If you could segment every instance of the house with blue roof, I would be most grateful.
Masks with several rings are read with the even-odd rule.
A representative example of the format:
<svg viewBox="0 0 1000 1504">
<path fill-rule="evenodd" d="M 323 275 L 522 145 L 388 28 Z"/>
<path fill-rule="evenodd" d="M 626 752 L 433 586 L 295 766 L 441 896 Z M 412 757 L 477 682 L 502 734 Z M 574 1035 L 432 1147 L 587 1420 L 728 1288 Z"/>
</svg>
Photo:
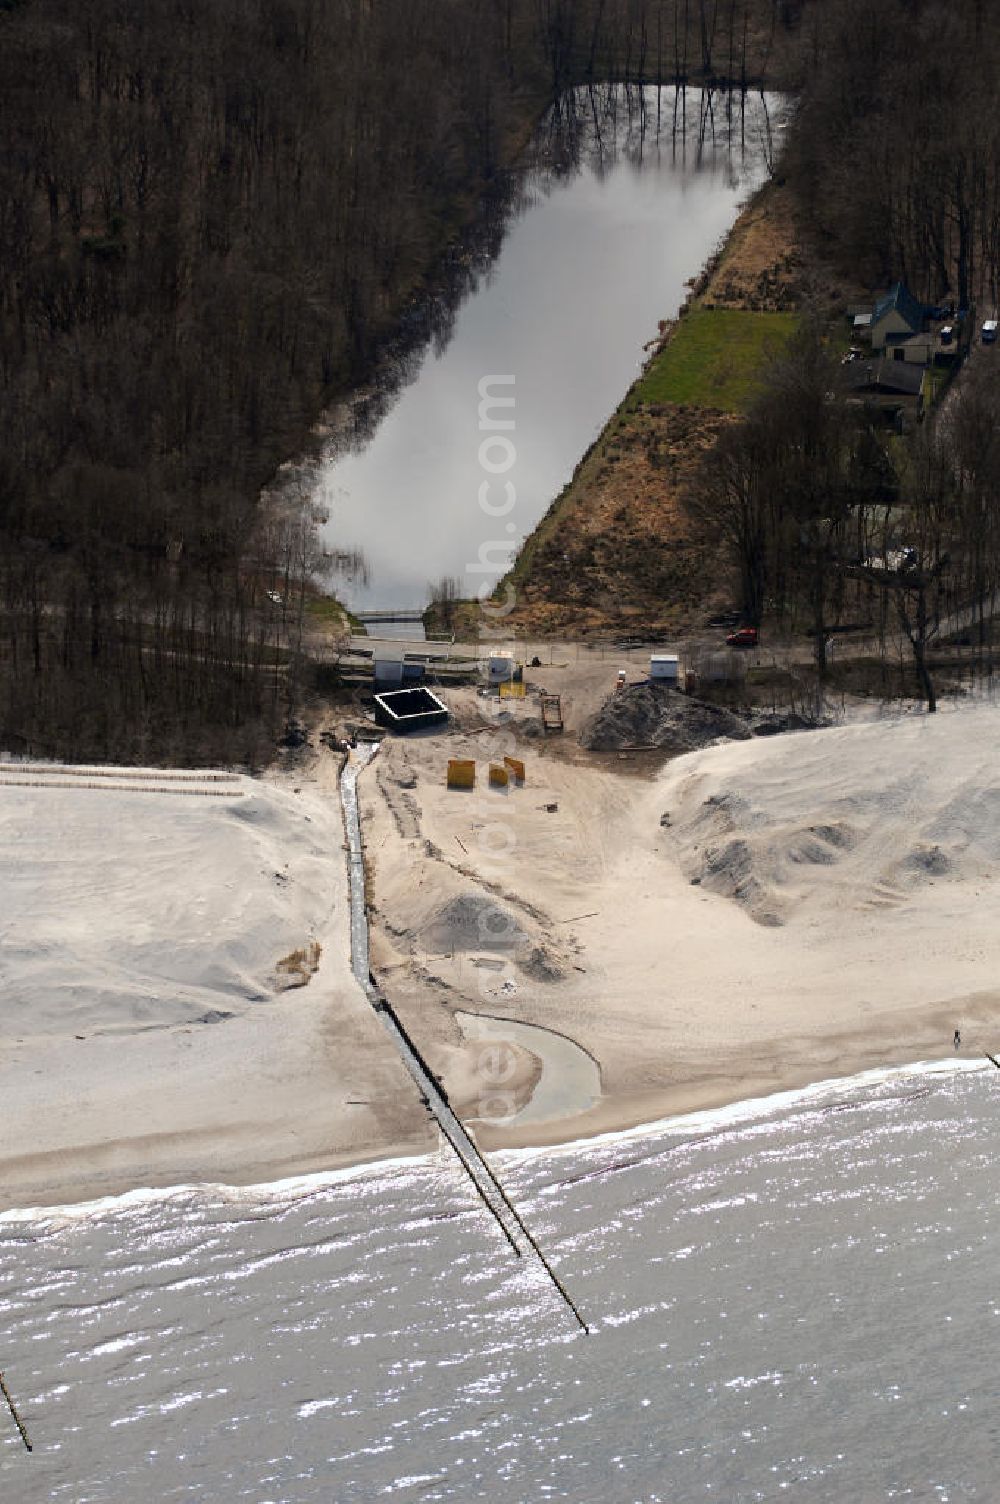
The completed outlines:
<svg viewBox="0 0 1000 1504">
<path fill-rule="evenodd" d="M 898 282 L 887 294 L 875 303 L 871 324 L 871 342 L 873 350 L 882 351 L 902 344 L 925 331 L 926 309 L 910 292 L 904 283 Z"/>
</svg>

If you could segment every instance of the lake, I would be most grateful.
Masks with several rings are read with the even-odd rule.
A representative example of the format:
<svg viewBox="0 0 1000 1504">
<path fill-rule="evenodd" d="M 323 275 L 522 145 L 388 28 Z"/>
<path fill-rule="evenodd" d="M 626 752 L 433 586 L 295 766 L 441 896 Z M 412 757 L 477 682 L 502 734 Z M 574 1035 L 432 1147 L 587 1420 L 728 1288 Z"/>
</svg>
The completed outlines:
<svg viewBox="0 0 1000 1504">
<path fill-rule="evenodd" d="M 513 550 L 534 528 L 641 369 L 645 343 L 656 337 L 658 320 L 674 318 L 692 279 L 732 226 L 740 206 L 765 177 L 781 101 L 776 96 L 726 96 L 652 88 L 576 92 L 542 121 L 513 191 L 503 226 L 482 265 L 471 272 L 441 336 L 405 361 L 405 382 L 390 400 L 376 402 L 377 423 L 363 400 L 332 416 L 339 432 L 347 415 L 360 414 L 351 442 L 331 442 L 319 470 L 316 495 L 329 514 L 328 546 L 363 554 L 367 572 L 336 581 L 334 591 L 357 611 L 424 607 L 432 584 L 450 576 L 462 596 L 475 596 L 504 574 Z M 482 392 L 488 403 L 479 426 Z"/>
</svg>

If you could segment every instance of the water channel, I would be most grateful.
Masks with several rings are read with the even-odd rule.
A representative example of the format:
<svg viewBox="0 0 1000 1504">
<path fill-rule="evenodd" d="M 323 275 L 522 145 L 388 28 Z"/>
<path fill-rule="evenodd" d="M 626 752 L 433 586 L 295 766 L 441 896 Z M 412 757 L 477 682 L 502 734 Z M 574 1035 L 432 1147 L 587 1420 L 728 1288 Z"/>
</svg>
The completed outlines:
<svg viewBox="0 0 1000 1504">
<path fill-rule="evenodd" d="M 604 91 L 599 98 L 579 89 L 542 122 L 488 251 L 471 271 L 431 345 L 409 355 L 396 395 L 334 414 L 338 432 L 349 429 L 351 438 L 331 442 L 318 474 L 318 498 L 329 513 L 328 542 L 336 550 L 359 550 L 367 571 L 335 582 L 335 591 L 357 611 L 423 607 L 431 585 L 450 576 L 462 595 L 474 595 L 504 572 L 512 551 L 531 532 L 641 368 L 644 344 L 656 335 L 658 320 L 675 316 L 687 288 L 768 169 L 782 105 L 776 96 L 724 96 L 653 88 Z M 489 410 L 496 441 L 483 459 L 479 384 L 489 377 L 514 378 L 488 387 L 494 397 L 513 399 L 513 406 Z M 479 498 L 484 481 L 497 516 L 486 515 Z M 345 414 L 361 414 L 353 428 Z"/>
</svg>

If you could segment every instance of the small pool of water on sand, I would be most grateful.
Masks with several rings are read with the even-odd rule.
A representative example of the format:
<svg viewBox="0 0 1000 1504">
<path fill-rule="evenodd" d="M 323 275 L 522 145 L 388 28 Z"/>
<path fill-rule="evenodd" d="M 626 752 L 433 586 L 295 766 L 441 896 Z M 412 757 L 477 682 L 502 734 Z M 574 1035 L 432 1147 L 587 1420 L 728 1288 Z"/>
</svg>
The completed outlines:
<svg viewBox="0 0 1000 1504">
<path fill-rule="evenodd" d="M 568 1037 L 542 1027 L 485 1015 L 457 1012 L 455 1016 L 467 1039 L 498 1044 L 509 1043 L 528 1051 L 541 1062 L 541 1074 L 527 1103 L 513 1115 L 503 1120 L 505 1126 L 518 1126 L 574 1116 L 586 1112 L 601 1098 L 601 1081 L 599 1067 L 589 1054 Z"/>
</svg>

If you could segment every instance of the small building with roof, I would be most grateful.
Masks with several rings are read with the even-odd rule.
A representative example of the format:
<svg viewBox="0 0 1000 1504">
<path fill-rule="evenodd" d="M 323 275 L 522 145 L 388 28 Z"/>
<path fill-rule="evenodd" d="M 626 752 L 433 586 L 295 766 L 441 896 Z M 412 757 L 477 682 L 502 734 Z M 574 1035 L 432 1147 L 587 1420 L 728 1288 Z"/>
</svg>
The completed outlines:
<svg viewBox="0 0 1000 1504">
<path fill-rule="evenodd" d="M 882 358 L 852 362 L 845 370 L 845 383 L 850 393 L 866 395 L 870 394 L 917 397 L 923 384 L 924 372 L 911 363 Z"/>
<path fill-rule="evenodd" d="M 843 370 L 843 386 L 848 402 L 862 405 L 873 413 L 880 413 L 884 419 L 902 431 L 923 414 L 924 402 L 923 392 L 925 368 L 907 361 L 883 357 L 850 362 Z"/>
<path fill-rule="evenodd" d="M 903 339 L 887 347 L 887 352 L 896 361 L 904 361 L 913 365 L 928 366 L 934 364 L 939 351 L 939 339 L 933 331 L 925 331 Z"/>
<path fill-rule="evenodd" d="M 926 319 L 926 309 L 910 292 L 904 283 L 898 282 L 887 294 L 875 303 L 870 327 L 872 349 L 879 352 L 904 342 L 923 332 Z"/>
</svg>

